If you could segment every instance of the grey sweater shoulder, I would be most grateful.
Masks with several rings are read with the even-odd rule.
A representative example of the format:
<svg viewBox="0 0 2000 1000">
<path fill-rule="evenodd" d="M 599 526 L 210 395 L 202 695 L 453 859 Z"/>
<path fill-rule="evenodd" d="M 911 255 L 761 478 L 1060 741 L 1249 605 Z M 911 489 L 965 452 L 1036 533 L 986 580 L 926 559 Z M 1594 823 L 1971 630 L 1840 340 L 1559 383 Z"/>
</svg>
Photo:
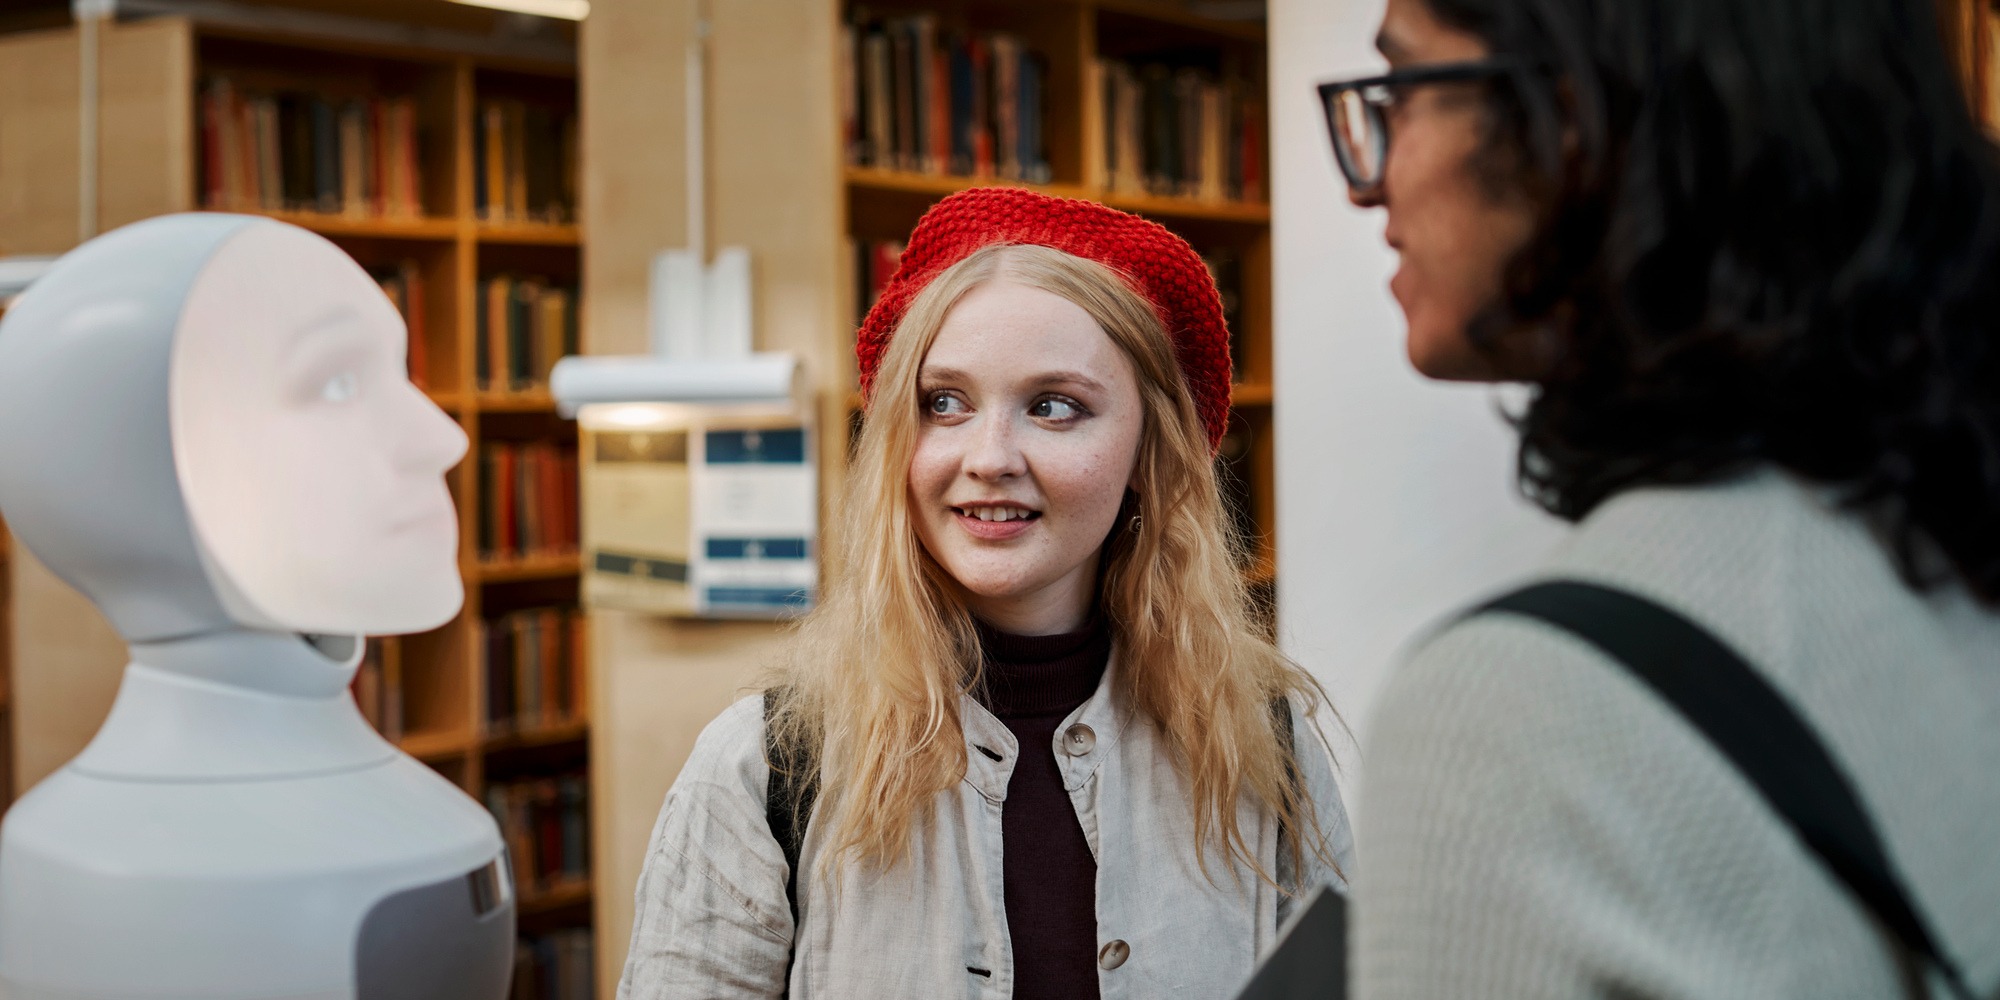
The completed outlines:
<svg viewBox="0 0 2000 1000">
<path fill-rule="evenodd" d="M 1357 815 L 1355 993 L 1365 1000 L 1410 997 L 1876 997 L 1910 995 L 1907 962 L 1706 741 L 1616 665 L 1566 634 L 1516 618 L 1487 617 L 1453 626 L 1420 647 L 1391 679 L 1363 747 L 1367 777 Z M 1922 595 L 1905 588 L 1884 548 L 1859 520 L 1777 473 L 1761 473 L 1721 486 L 1633 491 L 1596 511 L 1536 577 L 1578 577 L 1629 588 L 1683 611 L 1730 642 L 1798 706 L 1848 771 L 1943 944 L 1985 994 L 2000 981 L 2000 617 L 1951 587 Z"/>
</svg>

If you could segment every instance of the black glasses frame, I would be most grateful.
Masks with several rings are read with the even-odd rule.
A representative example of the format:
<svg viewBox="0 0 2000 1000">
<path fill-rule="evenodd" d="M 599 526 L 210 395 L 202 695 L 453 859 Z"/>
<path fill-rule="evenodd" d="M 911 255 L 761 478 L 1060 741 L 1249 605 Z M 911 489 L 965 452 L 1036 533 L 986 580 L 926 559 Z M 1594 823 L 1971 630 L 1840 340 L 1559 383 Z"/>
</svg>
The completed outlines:
<svg viewBox="0 0 2000 1000">
<path fill-rule="evenodd" d="M 1476 60 L 1415 66 L 1373 76 L 1316 85 L 1335 158 L 1351 188 L 1358 194 L 1370 194 L 1381 186 L 1390 140 L 1386 110 L 1398 100 L 1401 91 L 1416 85 L 1473 81 L 1520 72 L 1526 65 L 1516 58 L 1502 56 Z M 1373 181 L 1353 159 L 1355 154 L 1342 139 L 1338 107 L 1342 94 L 1356 92 L 1376 144 L 1366 153 L 1373 161 Z"/>
</svg>

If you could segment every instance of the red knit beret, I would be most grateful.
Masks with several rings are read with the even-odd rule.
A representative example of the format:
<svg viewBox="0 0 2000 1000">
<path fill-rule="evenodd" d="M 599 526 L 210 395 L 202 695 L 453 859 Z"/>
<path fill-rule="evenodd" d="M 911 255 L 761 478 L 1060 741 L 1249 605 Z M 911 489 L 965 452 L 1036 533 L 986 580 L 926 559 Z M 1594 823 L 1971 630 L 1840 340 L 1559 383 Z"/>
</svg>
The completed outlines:
<svg viewBox="0 0 2000 1000">
<path fill-rule="evenodd" d="M 874 376 L 891 337 L 915 296 L 936 276 L 982 247 L 998 243 L 1041 245 L 1102 263 L 1126 276 L 1154 306 L 1174 346 L 1178 364 L 1208 434 L 1211 450 L 1217 448 L 1227 426 L 1231 384 L 1229 341 L 1218 290 L 1202 260 L 1185 240 L 1154 222 L 1090 201 L 1055 197 L 1020 188 L 979 187 L 952 194 L 934 205 L 917 223 L 895 273 L 859 329 L 856 349 L 863 397 L 871 393 Z"/>
</svg>

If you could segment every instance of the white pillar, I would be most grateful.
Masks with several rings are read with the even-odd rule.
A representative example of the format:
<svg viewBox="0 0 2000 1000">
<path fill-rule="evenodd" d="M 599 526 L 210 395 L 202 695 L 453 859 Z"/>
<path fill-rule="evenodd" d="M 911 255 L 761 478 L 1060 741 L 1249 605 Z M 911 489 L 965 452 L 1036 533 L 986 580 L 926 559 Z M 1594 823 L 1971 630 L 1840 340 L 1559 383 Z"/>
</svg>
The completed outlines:
<svg viewBox="0 0 2000 1000">
<path fill-rule="evenodd" d="M 1269 0 L 1273 189 L 1274 320 L 1280 637 L 1288 652 L 1324 682 L 1349 725 L 1363 734 L 1376 694 L 1404 644 L 1427 626 L 1532 566 L 1561 535 L 1561 526 L 1520 499 L 1513 487 L 1514 435 L 1497 415 L 1493 389 L 1427 382 L 1404 359 L 1404 320 L 1386 285 L 1397 263 L 1380 238 L 1384 214 L 1351 207 L 1332 154 L 1313 84 L 1382 70 L 1382 59 L 1372 50 L 1383 0 Z M 1360 771 L 1350 750 L 1341 763 L 1349 808 L 1354 808 Z"/>
</svg>

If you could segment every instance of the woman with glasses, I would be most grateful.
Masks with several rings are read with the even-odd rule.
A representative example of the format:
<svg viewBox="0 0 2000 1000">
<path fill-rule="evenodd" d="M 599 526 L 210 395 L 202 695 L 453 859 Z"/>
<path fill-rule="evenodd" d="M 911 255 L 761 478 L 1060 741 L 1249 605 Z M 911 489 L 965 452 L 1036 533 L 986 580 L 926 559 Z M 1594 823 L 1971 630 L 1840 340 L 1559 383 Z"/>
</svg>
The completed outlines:
<svg viewBox="0 0 2000 1000">
<path fill-rule="evenodd" d="M 1906 0 L 1389 0 L 1378 41 L 1390 72 L 1320 88 L 1337 159 L 1356 205 L 1384 210 L 1413 365 L 1437 379 L 1530 382 L 1534 393 L 1516 419 L 1524 492 L 1579 527 L 1527 588 L 1428 637 L 1394 675 L 1369 729 L 1352 959 L 1358 997 L 1738 997 L 1993 996 L 2000 977 L 2000 487 L 2000 156 L 1967 107 L 1931 3 Z"/>
</svg>

